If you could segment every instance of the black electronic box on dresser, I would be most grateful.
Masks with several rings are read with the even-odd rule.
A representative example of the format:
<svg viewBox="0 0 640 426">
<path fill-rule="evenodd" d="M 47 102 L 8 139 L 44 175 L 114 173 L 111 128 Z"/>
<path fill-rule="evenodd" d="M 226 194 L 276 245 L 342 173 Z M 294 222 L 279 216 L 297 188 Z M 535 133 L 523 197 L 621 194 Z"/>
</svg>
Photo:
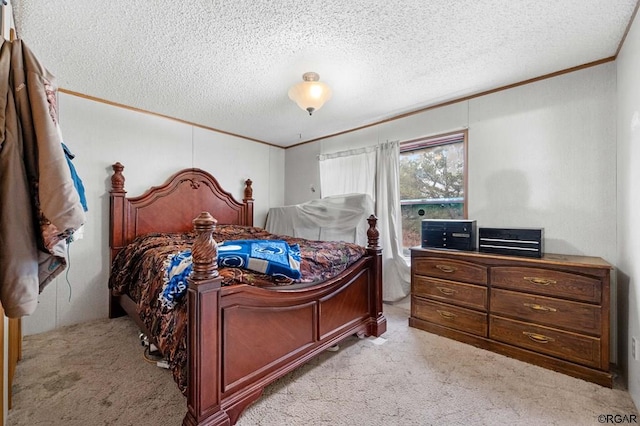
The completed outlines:
<svg viewBox="0 0 640 426">
<path fill-rule="evenodd" d="M 599 257 L 547 254 L 539 258 L 509 256 L 471 251 L 413 248 L 411 252 L 411 309 L 410 326 L 451 338 L 612 388 L 612 375 L 609 358 L 610 348 L 610 281 L 611 265 Z"/>
</svg>

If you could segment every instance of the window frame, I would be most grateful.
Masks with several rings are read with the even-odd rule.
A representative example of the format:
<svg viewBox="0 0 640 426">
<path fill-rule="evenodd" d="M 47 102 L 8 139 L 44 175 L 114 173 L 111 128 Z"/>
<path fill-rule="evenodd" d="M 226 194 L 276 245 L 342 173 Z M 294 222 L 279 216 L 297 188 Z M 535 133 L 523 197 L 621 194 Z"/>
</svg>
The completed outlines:
<svg viewBox="0 0 640 426">
<path fill-rule="evenodd" d="M 463 195 L 462 199 L 463 207 L 462 211 L 463 219 L 468 219 L 468 133 L 468 129 L 462 130 L 408 140 L 400 143 L 400 154 L 421 149 L 461 142 L 463 147 L 463 158 L 464 162 L 463 169 Z M 400 199 L 400 207 L 403 207 L 402 199 Z"/>
</svg>

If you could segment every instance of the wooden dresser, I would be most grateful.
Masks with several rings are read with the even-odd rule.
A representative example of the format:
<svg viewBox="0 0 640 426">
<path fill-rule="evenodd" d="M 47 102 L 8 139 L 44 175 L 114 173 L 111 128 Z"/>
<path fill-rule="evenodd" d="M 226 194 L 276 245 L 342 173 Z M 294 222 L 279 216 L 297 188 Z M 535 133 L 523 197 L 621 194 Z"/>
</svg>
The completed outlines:
<svg viewBox="0 0 640 426">
<path fill-rule="evenodd" d="M 547 254 L 542 259 L 506 256 L 475 252 L 413 248 L 411 252 L 411 309 L 410 326 L 454 339 L 605 386 L 612 387 L 612 374 L 609 361 L 610 343 L 610 281 L 611 265 L 600 258 L 593 257 Z"/>
</svg>

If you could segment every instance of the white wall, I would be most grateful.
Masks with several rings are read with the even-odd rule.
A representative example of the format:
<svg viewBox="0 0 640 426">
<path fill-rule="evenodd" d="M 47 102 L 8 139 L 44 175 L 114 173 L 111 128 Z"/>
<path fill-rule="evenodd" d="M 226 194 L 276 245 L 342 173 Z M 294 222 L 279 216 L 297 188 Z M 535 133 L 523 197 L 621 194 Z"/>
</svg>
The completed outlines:
<svg viewBox="0 0 640 426">
<path fill-rule="evenodd" d="M 89 208 L 83 239 L 70 244 L 70 268 L 48 285 L 40 296 L 38 308 L 32 316 L 24 318 L 23 329 L 25 335 L 42 332 L 62 326 L 99 318 L 106 318 L 108 314 L 109 245 L 108 241 L 110 180 L 112 173 L 111 165 L 117 161 L 124 165 L 125 187 L 128 196 L 137 196 L 151 186 L 161 184 L 172 174 L 183 168 L 196 167 L 209 171 L 217 178 L 222 187 L 239 200 L 243 199 L 244 179 L 251 178 L 253 182 L 255 205 L 255 225 L 264 225 L 269 207 L 284 204 L 284 149 L 253 142 L 148 114 L 133 111 L 61 93 L 59 97 L 61 127 L 65 143 L 76 156 L 73 162 L 84 184 Z"/>
<path fill-rule="evenodd" d="M 616 261 L 615 217 L 616 196 L 615 107 L 615 64 L 607 64 L 470 100 L 469 145 L 469 216 L 483 226 L 527 226 L 544 228 L 545 252 L 560 253 L 599 256 L 610 262 Z"/>
<path fill-rule="evenodd" d="M 640 361 L 632 359 L 630 349 L 631 335 L 640 340 L 640 320 L 639 316 L 640 298 L 639 284 L 640 272 L 640 228 L 638 224 L 640 205 L 640 82 L 638 71 L 640 67 L 640 20 L 636 17 L 617 60 L 617 115 L 618 147 L 617 192 L 618 214 L 617 218 L 618 232 L 618 254 L 617 269 L 621 352 L 620 357 L 623 370 L 627 379 L 627 386 L 636 406 L 640 408 Z"/>
<path fill-rule="evenodd" d="M 291 205 L 300 203 L 311 200 L 320 198 L 320 185 L 318 160 L 317 156 L 321 153 L 321 147 L 320 143 L 309 143 L 285 150 L 285 197 L 284 201 L 286 205 Z"/>
</svg>

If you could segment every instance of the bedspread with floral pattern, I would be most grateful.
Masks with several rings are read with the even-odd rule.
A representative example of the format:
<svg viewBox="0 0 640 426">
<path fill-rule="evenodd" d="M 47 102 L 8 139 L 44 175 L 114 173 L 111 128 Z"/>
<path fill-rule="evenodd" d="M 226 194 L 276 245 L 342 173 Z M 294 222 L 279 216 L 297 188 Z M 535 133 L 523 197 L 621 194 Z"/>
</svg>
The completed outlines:
<svg viewBox="0 0 640 426">
<path fill-rule="evenodd" d="M 159 298 L 164 282 L 165 263 L 168 257 L 176 253 L 190 248 L 196 237 L 195 232 L 187 233 L 153 233 L 138 237 L 130 244 L 119 252 L 112 263 L 109 287 L 114 295 L 127 294 L 137 305 L 138 314 L 152 335 L 154 341 L 167 360 L 180 389 L 184 394 L 187 384 L 186 323 L 187 313 L 185 297 L 178 301 L 173 309 L 163 306 Z M 241 268 L 219 268 L 220 275 L 223 279 L 222 285 L 246 284 L 262 287 L 281 286 L 302 283 L 318 283 L 338 275 L 363 256 L 366 252 L 363 247 L 350 243 L 338 242 L 314 241 L 267 233 L 263 228 L 230 225 L 219 225 L 215 230 L 213 236 L 216 242 L 245 239 L 279 239 L 287 241 L 290 245 L 299 244 L 301 254 L 301 278 L 297 280 L 273 277 Z"/>
</svg>

